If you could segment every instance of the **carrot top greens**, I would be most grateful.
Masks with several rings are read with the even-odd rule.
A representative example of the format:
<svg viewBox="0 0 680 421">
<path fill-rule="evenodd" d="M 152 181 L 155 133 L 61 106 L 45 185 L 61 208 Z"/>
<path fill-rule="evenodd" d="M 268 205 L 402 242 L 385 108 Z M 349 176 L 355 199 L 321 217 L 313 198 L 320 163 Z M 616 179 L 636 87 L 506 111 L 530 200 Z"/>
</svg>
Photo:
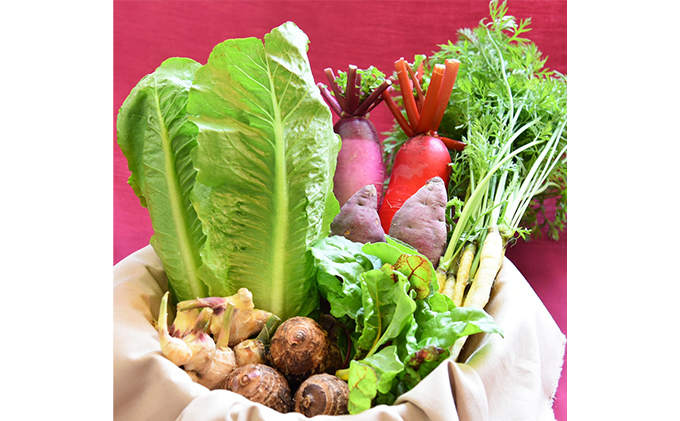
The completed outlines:
<svg viewBox="0 0 680 421">
<path fill-rule="evenodd" d="M 464 152 L 454 158 L 450 196 L 464 203 L 477 199 L 474 195 L 475 189 L 487 189 L 476 212 L 469 212 L 458 224 L 471 224 L 484 231 L 491 217 L 497 221 L 506 240 L 518 232 L 522 237 L 530 233 L 539 237 L 544 229 L 555 240 L 566 225 L 567 175 L 567 77 L 545 67 L 546 62 L 536 45 L 521 36 L 529 31 L 530 19 L 518 21 L 507 13 L 507 3 L 490 2 L 490 19 L 483 20 L 476 29 L 460 29 L 458 42 L 445 44 L 430 58 L 430 62 L 439 63 L 454 57 L 461 62 L 458 79 L 439 131 L 451 137 L 463 139 L 468 146 Z M 546 213 L 546 205 L 550 199 L 555 200 L 555 215 L 551 218 Z M 490 175 L 487 186 L 480 185 L 486 175 Z M 513 157 L 496 166 L 513 153 Z"/>
</svg>

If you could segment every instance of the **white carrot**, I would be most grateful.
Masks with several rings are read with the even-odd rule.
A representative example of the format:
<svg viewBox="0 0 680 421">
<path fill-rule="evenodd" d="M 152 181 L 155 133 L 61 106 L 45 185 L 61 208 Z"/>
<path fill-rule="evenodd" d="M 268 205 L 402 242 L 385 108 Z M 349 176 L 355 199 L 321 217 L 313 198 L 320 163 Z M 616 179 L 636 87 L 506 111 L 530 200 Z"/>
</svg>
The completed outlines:
<svg viewBox="0 0 680 421">
<path fill-rule="evenodd" d="M 496 224 L 493 224 L 489 229 L 481 249 L 479 265 L 470 289 L 466 295 L 463 306 L 468 307 L 473 307 L 483 309 L 489 300 L 492 286 L 501 266 L 503 255 L 503 240 Z"/>
<path fill-rule="evenodd" d="M 441 293 L 453 299 L 454 293 L 454 287 L 456 283 L 456 278 L 452 273 L 445 278 L 445 281 L 442 286 Z M 461 306 L 458 304 L 456 304 L 456 306 Z"/>
<path fill-rule="evenodd" d="M 475 242 L 471 242 L 466 245 L 461 257 L 455 279 L 455 283 L 452 287 L 452 293 L 451 297 L 456 306 L 461 306 L 463 302 L 463 298 L 466 286 L 469 280 L 470 272 L 477 248 Z"/>
<path fill-rule="evenodd" d="M 464 306 L 483 309 L 489 301 L 492 286 L 500 269 L 503 257 L 503 239 L 495 223 L 489 229 L 479 254 L 479 265 L 470 288 L 464 299 Z M 451 357 L 456 360 L 465 343 L 468 335 L 457 340 L 454 344 L 451 350 Z"/>
</svg>

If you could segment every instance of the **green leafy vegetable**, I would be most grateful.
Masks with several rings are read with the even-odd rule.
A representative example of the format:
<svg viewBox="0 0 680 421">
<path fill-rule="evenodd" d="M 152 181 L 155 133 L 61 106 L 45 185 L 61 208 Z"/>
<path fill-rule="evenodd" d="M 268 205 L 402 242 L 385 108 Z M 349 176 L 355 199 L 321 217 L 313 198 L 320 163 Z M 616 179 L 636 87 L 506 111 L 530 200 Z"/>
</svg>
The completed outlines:
<svg viewBox="0 0 680 421">
<path fill-rule="evenodd" d="M 359 312 L 363 312 L 361 304 L 362 291 L 359 281 L 360 275 L 369 270 L 380 267 L 380 261 L 369 255 L 362 253 L 363 244 L 350 241 L 342 236 L 332 236 L 321 239 L 312 247 L 311 251 L 318 269 L 316 274 L 319 291 L 322 297 L 331 303 L 331 314 L 338 319 L 347 315 L 356 320 Z"/>
<path fill-rule="evenodd" d="M 477 231 L 484 232 L 487 225 L 480 219 L 492 217 L 492 207 L 504 238 L 510 238 L 516 233 L 525 237 L 529 232 L 538 237 L 546 226 L 550 236 L 557 239 L 566 222 L 567 130 L 567 77 L 545 67 L 546 62 L 536 45 L 522 36 L 530 30 L 531 18 L 519 21 L 508 13 L 507 3 L 494 1 L 490 3 L 490 20 L 481 22 L 477 29 L 460 29 L 458 42 L 444 44 L 430 59 L 437 64 L 448 58 L 457 58 L 461 63 L 458 78 L 440 129 L 443 134 L 464 139 L 468 145 L 462 155 L 454 162 L 453 191 L 460 200 L 469 202 L 475 188 L 483 189 L 482 179 L 493 171 L 487 189 L 496 189 L 480 201 L 479 211 L 470 217 L 477 221 Z M 552 220 L 545 213 L 546 203 L 551 200 L 556 202 L 556 212 Z M 493 166 L 512 153 L 517 155 L 492 171 Z"/>
<path fill-rule="evenodd" d="M 372 403 L 373 398 L 377 392 L 377 376 L 374 370 L 366 364 L 360 363 L 353 359 L 350 363 L 350 368 L 348 380 L 349 392 L 348 409 L 350 414 L 355 414 L 370 408 Z"/>
<path fill-rule="evenodd" d="M 210 275 L 208 279 L 211 295 L 225 295 L 243 286 L 252 292 L 256 306 L 277 315 L 284 320 L 290 317 L 306 315 L 318 307 L 318 298 L 311 255 L 307 250 L 314 242 L 328 234 L 331 220 L 340 210 L 332 191 L 332 182 L 340 141 L 333 131 L 331 114 L 314 83 L 306 53 L 308 38 L 296 25 L 288 22 L 273 30 L 261 40 L 254 38 L 228 40 L 214 47 L 206 65 L 197 72 L 189 97 L 188 110 L 191 120 L 200 128 L 193 160 L 198 171 L 193 201 L 207 237 L 201 255 Z"/>
<path fill-rule="evenodd" d="M 154 232 L 150 242 L 163 264 L 174 301 L 180 301 L 203 296 L 208 292 L 200 273 L 201 259 L 199 253 L 205 241 L 200 222 L 189 200 L 196 176 L 190 153 L 196 147 L 197 127 L 188 120 L 186 109 L 190 89 L 195 73 L 202 66 L 193 60 L 185 58 L 170 58 L 162 63 L 156 71 L 142 78 L 129 95 L 120 109 L 117 120 L 117 141 L 127 160 L 130 171 L 129 183 L 139 198 L 142 205 L 148 208 Z"/>
<path fill-rule="evenodd" d="M 448 358 L 451 353 L 446 349 L 433 346 L 427 346 L 407 358 L 404 365 L 404 373 L 401 379 L 404 388 L 409 389 L 413 388 L 442 362 Z"/>
<path fill-rule="evenodd" d="M 437 280 L 432 264 L 409 246 L 389 238 L 386 243 L 361 244 L 352 242 L 341 236 L 333 236 L 319 241 L 311 248 L 317 268 L 317 278 L 320 294 L 330 302 L 330 313 L 337 317 L 352 318 L 355 331 L 351 332 L 353 358 L 348 369 L 341 370 L 336 374 L 349 380 L 349 409 L 352 414 L 358 413 L 378 403 L 391 404 L 401 394 L 409 390 L 448 356 L 448 349 L 462 337 L 481 332 L 502 334 L 501 329 L 493 322 L 493 318 L 481 309 L 456 307 L 451 299 L 435 291 Z M 427 293 L 423 295 L 423 285 L 427 285 Z"/>
</svg>

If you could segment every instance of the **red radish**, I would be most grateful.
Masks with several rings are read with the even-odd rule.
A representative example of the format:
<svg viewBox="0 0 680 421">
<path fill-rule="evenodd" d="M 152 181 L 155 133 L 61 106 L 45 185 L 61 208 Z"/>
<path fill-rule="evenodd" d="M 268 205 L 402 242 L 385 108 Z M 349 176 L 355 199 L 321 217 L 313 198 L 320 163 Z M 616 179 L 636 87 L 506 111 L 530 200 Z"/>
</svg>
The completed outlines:
<svg viewBox="0 0 680 421">
<path fill-rule="evenodd" d="M 402 93 L 403 104 L 406 114 L 406 119 L 387 90 L 382 93 L 383 99 L 401 128 L 409 138 L 398 151 L 395 156 L 389 183 L 379 213 L 383 229 L 388 233 L 394 215 L 408 198 L 414 194 L 432 178 L 441 177 L 447 187 L 451 171 L 451 158 L 449 149 L 462 150 L 466 144 L 462 142 L 438 136 L 437 131 L 448 103 L 455 81 L 459 65 L 458 60 L 446 60 L 445 64 L 435 64 L 426 94 L 423 94 L 418 77 L 407 62 L 402 58 L 394 63 Z M 411 94 L 413 86 L 416 91 L 416 98 Z M 418 73 L 422 74 L 420 68 Z"/>
<path fill-rule="evenodd" d="M 331 68 L 324 69 L 332 92 L 323 84 L 317 84 L 329 106 L 340 118 L 334 126 L 334 131 L 341 137 L 342 145 L 338 157 L 334 180 L 334 193 L 341 207 L 359 190 L 365 186 L 371 184 L 375 185 L 378 195 L 378 206 L 381 203 L 385 173 L 382 148 L 376 129 L 366 115 L 382 101 L 382 94 L 393 82 L 391 78 L 386 79 L 374 89 L 362 85 L 362 70 L 358 70 L 356 66 L 350 65 L 346 76 L 348 80 L 343 94 Z M 369 69 L 366 74 L 373 76 Z M 370 83 L 369 79 L 363 81 Z"/>
</svg>

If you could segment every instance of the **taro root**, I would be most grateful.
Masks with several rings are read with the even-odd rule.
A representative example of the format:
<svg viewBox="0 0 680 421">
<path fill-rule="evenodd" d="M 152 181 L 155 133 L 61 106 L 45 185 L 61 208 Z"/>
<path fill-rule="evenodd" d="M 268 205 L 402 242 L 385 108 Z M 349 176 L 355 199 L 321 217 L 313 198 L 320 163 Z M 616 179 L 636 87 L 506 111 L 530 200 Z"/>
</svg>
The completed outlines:
<svg viewBox="0 0 680 421">
<path fill-rule="evenodd" d="M 271 340 L 270 349 L 270 358 L 273 365 L 291 380 L 300 381 L 314 374 L 324 372 L 328 353 L 329 343 L 326 333 L 315 320 L 307 317 L 294 317 L 285 321 L 276 331 Z"/>
<path fill-rule="evenodd" d="M 333 375 L 324 373 L 315 375 L 310 377 L 301 384 L 294 396 L 294 411 L 301 413 L 308 417 L 312 417 L 316 415 L 340 415 L 348 413 L 348 399 L 349 393 L 348 384 L 341 379 Z"/>
<path fill-rule="evenodd" d="M 257 339 L 248 339 L 238 344 L 233 348 L 237 366 L 243 366 L 249 364 L 265 364 L 267 360 L 265 347 L 263 342 Z"/>
<path fill-rule="evenodd" d="M 224 386 L 225 389 L 241 395 L 254 402 L 262 404 L 282 413 L 290 412 L 292 394 L 288 384 L 284 376 L 269 366 L 261 364 L 249 364 L 235 369 L 227 376 Z"/>
<path fill-rule="evenodd" d="M 345 367 L 347 361 L 349 356 L 344 354 L 338 344 L 338 336 L 341 335 L 345 336 L 349 339 L 349 335 L 345 328 L 337 322 L 337 321 L 331 314 L 321 314 L 319 321 L 321 328 L 327 332 L 329 346 L 327 358 L 325 364 L 325 372 L 331 374 L 335 374 L 336 371 Z"/>
</svg>

